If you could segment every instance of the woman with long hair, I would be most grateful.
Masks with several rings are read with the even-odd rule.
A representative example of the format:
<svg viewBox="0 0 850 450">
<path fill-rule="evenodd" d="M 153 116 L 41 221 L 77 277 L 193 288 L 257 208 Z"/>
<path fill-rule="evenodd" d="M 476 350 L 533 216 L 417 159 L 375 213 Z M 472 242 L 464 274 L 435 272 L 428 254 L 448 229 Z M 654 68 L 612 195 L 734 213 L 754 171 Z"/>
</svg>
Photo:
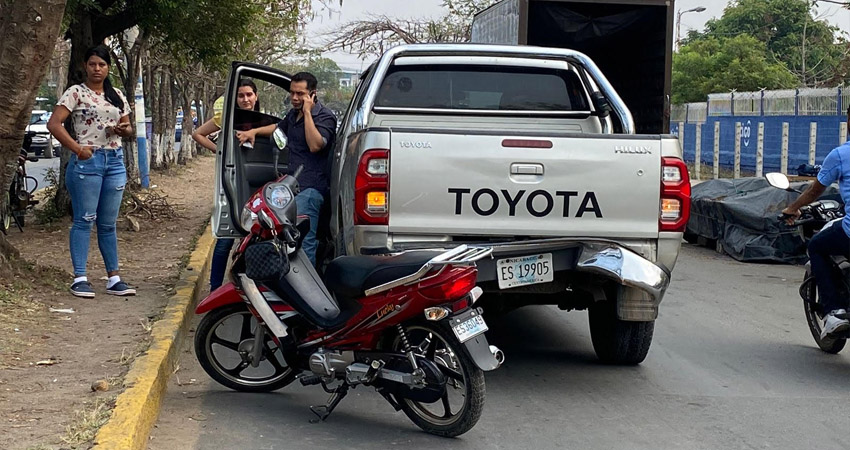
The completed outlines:
<svg viewBox="0 0 850 450">
<path fill-rule="evenodd" d="M 235 240 L 228 238 L 221 238 L 216 241 L 210 268 L 210 290 L 213 291 L 222 285 L 227 264 L 227 260 Z M 216 144 L 207 137 L 211 134 L 217 132 L 221 129 L 221 117 L 223 102 L 223 98 L 219 98 L 214 105 L 214 117 L 201 125 L 192 135 L 193 139 L 199 144 L 212 152 L 216 152 Z M 236 105 L 239 109 L 256 111 L 260 108 L 257 96 L 257 88 L 254 82 L 249 79 L 241 79 L 238 84 L 237 91 Z M 241 129 L 237 124 L 236 128 Z"/>
<path fill-rule="evenodd" d="M 124 95 L 113 87 L 109 79 L 111 60 L 110 51 L 103 44 L 87 50 L 84 58 L 86 81 L 68 88 L 59 99 L 47 126 L 52 135 L 73 152 L 67 167 L 65 181 L 72 201 L 73 223 L 70 233 L 70 250 L 75 278 L 70 288 L 72 295 L 92 299 L 96 293 L 87 278 L 86 270 L 92 225 L 97 226 L 97 240 L 108 276 L 106 290 L 108 294 L 122 296 L 135 295 L 136 291 L 121 280 L 119 273 L 116 222 L 126 182 L 122 137 L 134 136 L 134 131 L 129 119 L 129 108 Z M 70 115 L 76 135 L 76 141 L 64 127 L 63 123 Z"/>
</svg>

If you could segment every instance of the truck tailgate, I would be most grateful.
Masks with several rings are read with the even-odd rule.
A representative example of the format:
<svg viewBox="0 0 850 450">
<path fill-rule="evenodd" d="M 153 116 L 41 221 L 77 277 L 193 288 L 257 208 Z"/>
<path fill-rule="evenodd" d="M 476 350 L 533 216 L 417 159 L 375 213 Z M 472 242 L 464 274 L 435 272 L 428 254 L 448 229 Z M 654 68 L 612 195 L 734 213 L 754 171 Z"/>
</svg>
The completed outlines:
<svg viewBox="0 0 850 450">
<path fill-rule="evenodd" d="M 391 129 L 390 142 L 389 232 L 401 234 L 468 236 L 584 236 L 606 238 L 654 238 L 658 236 L 658 227 L 661 169 L 661 136 L 577 134 L 514 136 L 485 132 L 477 133 L 405 129 Z"/>
</svg>

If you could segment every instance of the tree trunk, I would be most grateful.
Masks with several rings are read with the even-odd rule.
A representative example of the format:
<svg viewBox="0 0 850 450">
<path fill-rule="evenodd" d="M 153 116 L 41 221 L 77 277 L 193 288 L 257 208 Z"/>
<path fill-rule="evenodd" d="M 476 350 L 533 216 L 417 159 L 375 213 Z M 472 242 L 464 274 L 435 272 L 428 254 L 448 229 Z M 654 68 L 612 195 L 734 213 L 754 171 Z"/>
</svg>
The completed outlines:
<svg viewBox="0 0 850 450">
<path fill-rule="evenodd" d="M 180 97 L 182 101 L 183 118 L 182 125 L 181 143 L 178 158 L 178 164 L 185 165 L 188 161 L 194 157 L 194 141 L 191 136 L 194 130 L 191 106 L 191 99 L 193 95 L 192 88 L 192 83 L 187 80 L 190 76 L 184 74 L 184 78 L 180 84 Z"/>
<path fill-rule="evenodd" d="M 168 90 L 168 110 L 166 115 L 168 135 L 171 139 L 167 142 L 170 146 L 170 150 L 167 155 L 169 158 L 169 167 L 173 166 L 177 161 L 176 134 L 177 120 L 177 109 L 180 103 L 180 96 L 175 79 L 174 69 L 169 67 L 168 74 L 169 79 Z"/>
<path fill-rule="evenodd" d="M 131 123 L 135 129 L 137 121 L 135 108 L 136 106 L 135 91 L 138 80 L 141 75 L 141 57 L 147 43 L 147 40 L 145 32 L 140 30 L 131 46 L 127 46 L 123 39 L 121 40 L 122 52 L 125 56 L 125 70 L 122 71 L 122 82 L 124 86 L 130 112 L 129 117 Z M 134 135 L 123 139 L 123 142 L 128 181 L 132 185 L 140 185 L 139 175 L 136 158 L 137 150 L 137 138 L 135 134 Z"/>
<path fill-rule="evenodd" d="M 69 30 L 71 37 L 71 48 L 68 68 L 66 89 L 70 86 L 84 82 L 85 76 L 83 61 L 86 50 L 93 45 L 94 41 L 91 24 L 91 17 L 84 8 L 79 8 Z M 58 211 L 63 211 L 68 215 L 71 211 L 71 204 L 70 195 L 65 186 L 65 178 L 67 165 L 71 155 L 71 150 L 63 146 L 60 155 L 60 163 L 58 184 L 54 202 Z M 77 138 L 70 115 L 64 124 L 72 138 Z"/>
<path fill-rule="evenodd" d="M 207 105 L 201 102 L 203 95 L 204 84 L 199 81 L 194 82 L 193 96 L 193 100 L 196 108 L 197 126 L 201 126 L 204 122 L 205 112 Z M 193 144 L 194 154 L 197 155 L 203 150 L 193 139 Z"/>
<path fill-rule="evenodd" d="M 153 61 L 151 57 L 150 51 L 145 51 L 145 57 L 146 63 L 144 64 L 143 77 L 143 81 L 144 97 L 147 99 L 146 106 L 150 111 L 152 120 L 151 131 L 148 141 L 148 152 L 149 168 L 156 168 L 156 161 L 159 150 L 159 142 L 157 138 L 157 133 L 158 127 L 157 123 L 159 106 L 157 93 L 158 69 L 153 68 Z"/>
<path fill-rule="evenodd" d="M 7 0 L 2 3 L 3 11 L 0 15 L 0 90 L 3 94 L 4 101 L 0 113 L 0 192 L 6 192 L 11 182 L 11 178 L 17 166 L 17 160 L 38 87 L 44 77 L 52 55 L 65 7 L 65 0 L 44 0 L 37 2 L 18 0 Z M 7 263 L 10 257 L 18 256 L 17 251 L 6 240 L 4 235 L 0 233 L 0 262 Z"/>
</svg>

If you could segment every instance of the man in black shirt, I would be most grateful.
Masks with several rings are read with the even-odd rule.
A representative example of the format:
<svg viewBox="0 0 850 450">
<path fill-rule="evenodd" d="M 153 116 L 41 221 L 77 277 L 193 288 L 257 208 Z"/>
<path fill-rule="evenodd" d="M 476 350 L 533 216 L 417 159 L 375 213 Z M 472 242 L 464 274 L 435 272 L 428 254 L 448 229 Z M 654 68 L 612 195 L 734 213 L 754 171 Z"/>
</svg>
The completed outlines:
<svg viewBox="0 0 850 450">
<path fill-rule="evenodd" d="M 320 211 L 329 189 L 329 156 L 335 140 L 336 118 L 332 111 L 320 103 L 316 98 L 317 80 L 311 73 L 301 72 L 294 75 L 291 80 L 290 89 L 292 108 L 278 124 L 237 133 L 240 143 L 249 142 L 253 143 L 256 136 L 270 136 L 278 126 L 288 137 L 289 159 L 288 170 L 291 175 L 299 166 L 303 166 L 303 170 L 299 177 L 301 191 L 296 197 L 298 214 L 310 216 L 311 226 L 310 231 L 303 240 L 302 247 L 312 263 L 316 263 L 316 251 L 318 244 L 316 236 Z"/>
</svg>

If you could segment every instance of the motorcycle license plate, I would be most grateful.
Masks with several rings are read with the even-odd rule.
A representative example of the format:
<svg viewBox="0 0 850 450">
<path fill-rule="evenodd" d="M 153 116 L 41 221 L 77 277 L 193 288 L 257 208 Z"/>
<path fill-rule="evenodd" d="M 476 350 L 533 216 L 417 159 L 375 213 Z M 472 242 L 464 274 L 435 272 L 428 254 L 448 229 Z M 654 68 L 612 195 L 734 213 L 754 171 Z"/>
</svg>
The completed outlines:
<svg viewBox="0 0 850 450">
<path fill-rule="evenodd" d="M 507 289 L 519 286 L 549 282 L 553 281 L 553 277 L 554 273 L 551 253 L 503 259 L 497 260 L 497 278 L 499 289 Z"/>
<path fill-rule="evenodd" d="M 472 316 L 467 318 L 453 318 L 451 323 L 453 332 L 461 343 L 463 343 L 489 330 L 482 316 L 475 311 Z"/>
</svg>

